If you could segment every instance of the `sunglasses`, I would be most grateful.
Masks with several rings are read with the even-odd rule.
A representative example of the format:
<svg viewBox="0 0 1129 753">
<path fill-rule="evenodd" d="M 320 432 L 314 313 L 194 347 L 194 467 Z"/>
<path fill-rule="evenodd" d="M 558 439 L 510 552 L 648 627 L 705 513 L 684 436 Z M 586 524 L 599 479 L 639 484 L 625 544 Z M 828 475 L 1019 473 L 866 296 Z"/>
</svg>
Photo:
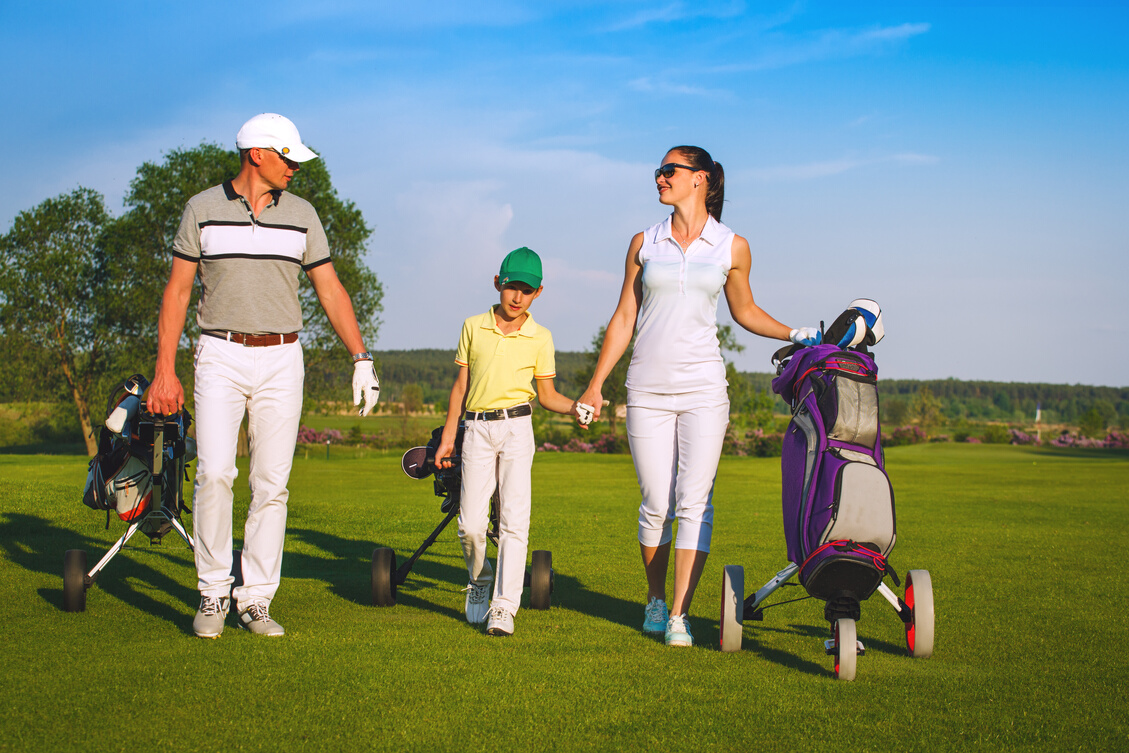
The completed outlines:
<svg viewBox="0 0 1129 753">
<path fill-rule="evenodd" d="M 669 180 L 675 173 L 678 168 L 686 169 L 692 172 L 697 172 L 699 169 L 684 165 L 675 163 L 668 163 L 655 170 L 654 176 L 657 179 L 660 175 Z"/>
<path fill-rule="evenodd" d="M 291 159 L 284 154 L 273 148 L 264 148 L 265 151 L 275 152 L 287 165 L 291 169 L 297 169 L 301 164 Z"/>
</svg>

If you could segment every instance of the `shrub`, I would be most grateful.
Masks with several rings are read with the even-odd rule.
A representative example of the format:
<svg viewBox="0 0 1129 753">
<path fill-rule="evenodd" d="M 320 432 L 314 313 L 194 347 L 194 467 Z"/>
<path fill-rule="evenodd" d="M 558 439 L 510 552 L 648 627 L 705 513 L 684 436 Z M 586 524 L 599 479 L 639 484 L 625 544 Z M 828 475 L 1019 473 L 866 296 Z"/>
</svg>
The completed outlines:
<svg viewBox="0 0 1129 753">
<path fill-rule="evenodd" d="M 985 428 L 983 442 L 990 444 L 1008 444 L 1012 438 L 1008 428 L 999 424 L 990 424 Z"/>
<path fill-rule="evenodd" d="M 1033 436 L 1021 431 L 1017 429 L 1010 429 L 1010 443 L 1014 445 L 1033 445 L 1038 444 L 1038 440 Z"/>
</svg>

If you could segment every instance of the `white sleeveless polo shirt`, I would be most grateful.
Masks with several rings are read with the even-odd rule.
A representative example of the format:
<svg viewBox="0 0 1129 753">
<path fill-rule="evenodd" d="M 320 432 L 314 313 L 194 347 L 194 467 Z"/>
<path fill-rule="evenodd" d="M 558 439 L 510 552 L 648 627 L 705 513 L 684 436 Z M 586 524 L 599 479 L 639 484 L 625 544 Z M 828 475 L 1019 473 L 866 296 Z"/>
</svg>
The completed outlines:
<svg viewBox="0 0 1129 753">
<path fill-rule="evenodd" d="M 643 298 L 637 318 L 635 345 L 625 384 L 629 390 L 663 394 L 677 394 L 726 386 L 725 368 L 717 336 L 717 302 L 732 265 L 731 250 L 734 232 L 710 216 L 700 236 L 683 253 L 671 233 L 671 216 L 644 231 L 638 258 L 642 266 Z"/>
</svg>

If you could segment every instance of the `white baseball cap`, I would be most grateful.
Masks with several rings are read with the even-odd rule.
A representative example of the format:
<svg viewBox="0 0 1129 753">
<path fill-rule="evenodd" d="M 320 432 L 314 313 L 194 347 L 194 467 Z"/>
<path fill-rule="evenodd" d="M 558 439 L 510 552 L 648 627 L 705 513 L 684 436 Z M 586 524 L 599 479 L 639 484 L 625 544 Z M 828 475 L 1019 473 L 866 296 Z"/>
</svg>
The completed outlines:
<svg viewBox="0 0 1129 753">
<path fill-rule="evenodd" d="M 237 149 L 260 148 L 271 148 L 293 162 L 303 162 L 318 158 L 318 155 L 303 144 L 296 126 L 286 117 L 273 113 L 265 113 L 254 116 L 243 125 L 237 135 Z"/>
</svg>

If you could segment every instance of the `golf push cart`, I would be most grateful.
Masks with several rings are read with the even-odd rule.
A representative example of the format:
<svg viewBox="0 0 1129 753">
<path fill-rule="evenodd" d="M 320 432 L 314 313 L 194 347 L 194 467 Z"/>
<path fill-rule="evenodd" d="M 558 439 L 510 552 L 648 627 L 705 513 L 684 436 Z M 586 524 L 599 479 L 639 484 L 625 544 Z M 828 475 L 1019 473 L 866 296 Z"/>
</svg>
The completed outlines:
<svg viewBox="0 0 1129 753">
<path fill-rule="evenodd" d="M 831 628 L 831 638 L 824 643 L 825 652 L 833 658 L 836 679 L 855 680 L 857 657 L 865 652 L 855 625 L 861 616 L 861 603 L 876 592 L 890 604 L 904 625 L 906 646 L 911 657 L 931 657 L 934 645 L 934 604 L 930 573 L 924 569 L 906 572 L 904 599 L 883 582 L 887 576 L 899 587 L 899 579 L 888 558 L 896 542 L 894 495 L 885 467 L 879 420 L 877 366 L 868 348 L 884 337 L 880 306 L 870 299 L 856 299 L 822 336 L 822 343 L 787 346 L 772 357 L 778 371 L 772 389 L 792 407 L 792 417 L 782 441 L 782 511 L 789 564 L 754 593 L 745 597 L 743 569 L 737 565 L 724 566 L 720 627 L 721 651 L 740 651 L 745 620 L 761 621 L 765 609 L 809 597 L 825 602 L 824 615 Z M 808 596 L 766 605 L 768 597 L 796 576 Z"/>
<path fill-rule="evenodd" d="M 170 416 L 155 415 L 145 411 L 140 398 L 149 384 L 142 375 L 133 375 L 114 390 L 108 406 L 106 424 L 100 431 L 99 451 L 90 464 L 83 500 L 91 508 L 106 511 L 108 528 L 111 509 L 129 525 L 126 531 L 92 569 L 88 571 L 86 550 L 74 549 L 65 551 L 63 574 L 63 608 L 69 612 L 82 612 L 86 606 L 86 593 L 101 572 L 137 532 L 148 536 L 151 545 L 159 545 L 166 534 L 174 530 L 192 550 L 195 544 L 181 521 L 181 514 L 187 510 L 183 494 L 186 464 L 195 458 L 195 443 L 186 435 L 192 419 L 186 410 Z"/>
<path fill-rule="evenodd" d="M 434 475 L 434 494 L 442 499 L 440 510 L 444 517 L 433 531 L 413 554 L 398 568 L 394 549 L 384 547 L 375 549 L 372 556 L 371 577 L 372 603 L 376 606 L 393 606 L 396 602 L 397 588 L 405 582 L 414 564 L 460 512 L 461 474 L 460 456 L 464 432 L 464 428 L 461 421 L 455 441 L 455 455 L 450 458 L 453 462 L 451 468 L 438 468 L 435 464 L 435 455 L 441 439 L 443 427 L 435 429 L 427 445 L 410 449 L 403 455 L 402 468 L 409 477 L 419 480 Z M 530 608 L 548 610 L 554 585 L 551 551 L 533 550 L 532 555 L 532 567 L 525 572 L 525 586 L 530 589 Z M 498 543 L 498 493 L 496 489 L 491 501 L 487 537 L 496 547 Z"/>
</svg>

